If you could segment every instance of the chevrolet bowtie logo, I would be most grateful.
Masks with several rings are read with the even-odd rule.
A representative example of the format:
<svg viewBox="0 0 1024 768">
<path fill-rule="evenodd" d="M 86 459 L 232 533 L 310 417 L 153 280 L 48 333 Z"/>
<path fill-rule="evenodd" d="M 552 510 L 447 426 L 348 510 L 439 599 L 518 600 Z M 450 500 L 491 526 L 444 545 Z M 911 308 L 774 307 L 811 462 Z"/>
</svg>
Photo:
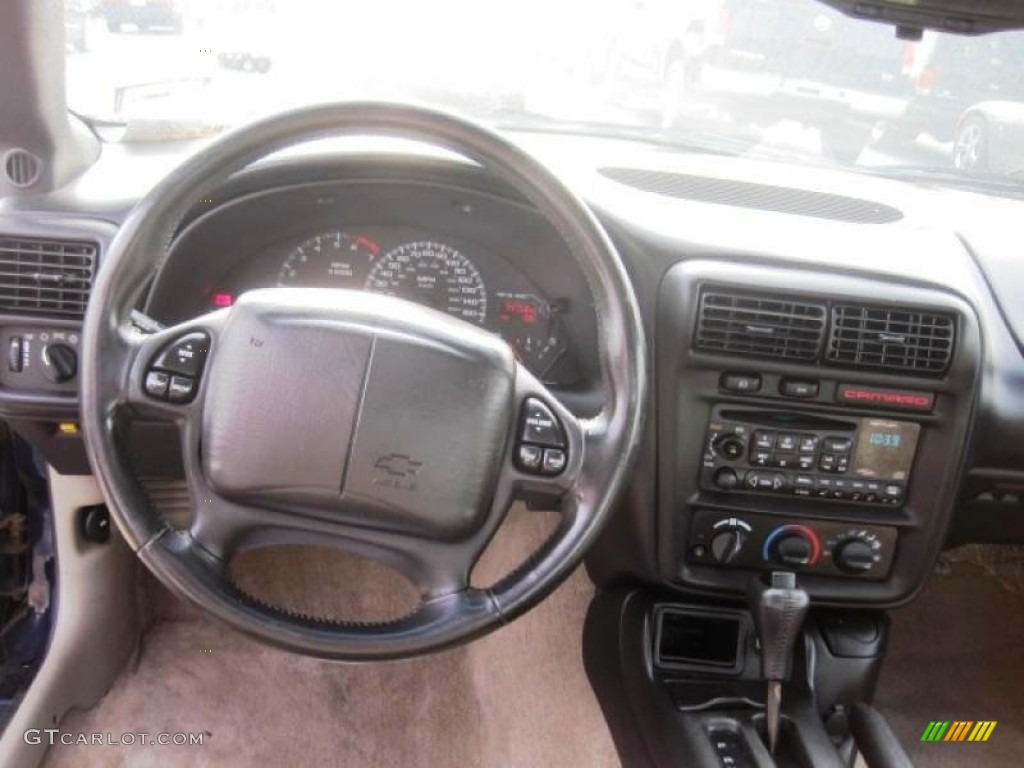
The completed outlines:
<svg viewBox="0 0 1024 768">
<path fill-rule="evenodd" d="M 410 456 L 404 454 L 392 453 L 387 455 L 379 457 L 374 464 L 375 470 L 381 470 L 391 477 L 411 479 L 416 476 L 423 465 L 422 461 L 413 460 Z"/>
</svg>

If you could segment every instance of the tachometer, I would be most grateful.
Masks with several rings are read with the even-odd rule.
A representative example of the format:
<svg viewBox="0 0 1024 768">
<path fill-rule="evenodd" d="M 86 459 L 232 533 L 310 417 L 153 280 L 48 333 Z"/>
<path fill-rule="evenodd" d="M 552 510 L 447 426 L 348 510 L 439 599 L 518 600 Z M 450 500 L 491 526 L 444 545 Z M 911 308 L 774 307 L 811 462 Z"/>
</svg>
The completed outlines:
<svg viewBox="0 0 1024 768">
<path fill-rule="evenodd" d="M 353 235 L 339 231 L 332 231 L 315 236 L 302 243 L 289 253 L 279 270 L 277 282 L 279 286 L 328 287 L 357 287 L 362 276 L 366 274 L 367 264 L 380 252 L 380 246 L 369 237 Z"/>
<path fill-rule="evenodd" d="M 366 289 L 406 299 L 447 313 L 482 326 L 485 322 L 487 307 L 487 293 L 479 271 L 467 257 L 450 245 L 429 241 L 418 241 L 402 245 L 389 252 L 372 266 L 365 284 Z"/>
</svg>

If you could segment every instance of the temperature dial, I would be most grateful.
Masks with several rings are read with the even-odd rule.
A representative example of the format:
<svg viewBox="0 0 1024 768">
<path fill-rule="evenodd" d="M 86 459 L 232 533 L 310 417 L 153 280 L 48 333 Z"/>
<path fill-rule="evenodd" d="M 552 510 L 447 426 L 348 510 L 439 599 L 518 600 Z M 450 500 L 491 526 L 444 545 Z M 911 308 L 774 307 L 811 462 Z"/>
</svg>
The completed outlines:
<svg viewBox="0 0 1024 768">
<path fill-rule="evenodd" d="M 799 525 L 785 525 L 772 530 L 765 539 L 762 553 L 764 561 L 788 568 L 796 569 L 817 564 L 821 555 L 821 543 L 815 531 L 807 526 Z"/>
</svg>

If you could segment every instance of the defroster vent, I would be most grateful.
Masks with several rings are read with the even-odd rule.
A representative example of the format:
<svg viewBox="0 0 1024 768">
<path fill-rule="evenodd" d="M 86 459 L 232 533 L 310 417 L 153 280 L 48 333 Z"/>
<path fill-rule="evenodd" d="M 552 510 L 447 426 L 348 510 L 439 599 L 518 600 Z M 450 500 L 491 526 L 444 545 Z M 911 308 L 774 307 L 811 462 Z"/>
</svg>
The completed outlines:
<svg viewBox="0 0 1024 768">
<path fill-rule="evenodd" d="M 916 374 L 941 374 L 947 370 L 952 358 L 955 336 L 955 322 L 952 316 L 931 311 L 918 311 L 906 308 L 892 308 L 837 304 L 832 307 L 832 324 L 826 360 L 830 363 L 851 367 L 893 370 Z"/>
<path fill-rule="evenodd" d="M 739 355 L 809 361 L 817 361 L 825 337 L 826 305 L 798 301 L 788 298 L 727 293 L 718 291 L 703 291 L 700 302 L 700 314 L 696 336 L 696 347 L 706 350 Z"/>
<path fill-rule="evenodd" d="M 16 238 L 0 235 L 0 311 L 40 314 L 77 318 L 84 316 L 96 267 L 97 247 L 94 243 L 61 240 Z"/>
</svg>

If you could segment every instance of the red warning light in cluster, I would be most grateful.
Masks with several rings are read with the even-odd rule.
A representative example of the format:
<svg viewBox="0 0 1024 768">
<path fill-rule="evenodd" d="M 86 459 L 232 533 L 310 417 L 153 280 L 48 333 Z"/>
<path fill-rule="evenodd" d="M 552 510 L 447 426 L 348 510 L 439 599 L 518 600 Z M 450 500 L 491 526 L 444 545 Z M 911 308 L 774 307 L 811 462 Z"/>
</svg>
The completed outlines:
<svg viewBox="0 0 1024 768">
<path fill-rule="evenodd" d="M 499 318 L 502 322 L 510 322 L 515 319 L 526 325 L 531 325 L 537 323 L 537 306 L 532 302 L 527 300 L 517 299 L 506 299 L 502 305 Z"/>
<path fill-rule="evenodd" d="M 234 294 L 222 292 L 213 294 L 213 305 L 217 307 L 231 307 L 235 300 Z"/>
</svg>

